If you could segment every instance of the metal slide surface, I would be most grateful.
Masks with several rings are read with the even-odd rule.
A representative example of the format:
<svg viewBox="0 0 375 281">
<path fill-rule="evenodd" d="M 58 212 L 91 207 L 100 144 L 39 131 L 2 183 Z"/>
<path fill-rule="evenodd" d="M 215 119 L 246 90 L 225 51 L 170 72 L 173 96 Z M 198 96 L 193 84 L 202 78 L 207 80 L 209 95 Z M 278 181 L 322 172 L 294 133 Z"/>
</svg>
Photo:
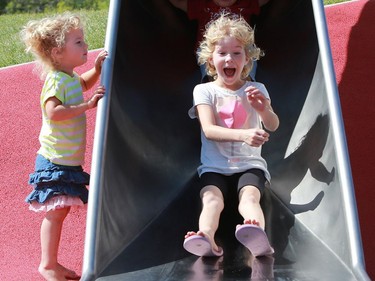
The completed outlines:
<svg viewBox="0 0 375 281">
<path fill-rule="evenodd" d="M 106 97 L 102 100 L 97 113 L 82 280 L 197 280 L 369 280 L 365 271 L 349 162 L 327 37 L 323 6 L 320 1 L 294 0 L 270 1 L 256 20 L 256 41 L 267 55 L 258 62 L 256 79 L 265 84 L 271 96 L 273 106 L 281 121 L 280 127 L 262 149 L 272 176 L 272 185 L 262 199 L 267 222 L 266 231 L 275 250 L 274 256 L 255 259 L 234 238 L 235 225 L 242 222 L 237 212 L 237 199 L 233 198 L 228 202 L 222 215 L 217 240 L 224 250 L 224 257 L 215 259 L 199 258 L 191 255 L 182 248 L 184 234 L 189 230 L 197 230 L 200 207 L 198 178 L 196 172 L 200 155 L 200 135 L 198 121 L 189 119 L 187 112 L 192 104 L 192 90 L 200 80 L 200 72 L 195 62 L 194 47 L 196 25 L 186 19 L 185 14 L 171 6 L 167 0 L 111 1 L 106 46 L 111 55 L 106 62 L 102 79 L 107 89 Z"/>
</svg>

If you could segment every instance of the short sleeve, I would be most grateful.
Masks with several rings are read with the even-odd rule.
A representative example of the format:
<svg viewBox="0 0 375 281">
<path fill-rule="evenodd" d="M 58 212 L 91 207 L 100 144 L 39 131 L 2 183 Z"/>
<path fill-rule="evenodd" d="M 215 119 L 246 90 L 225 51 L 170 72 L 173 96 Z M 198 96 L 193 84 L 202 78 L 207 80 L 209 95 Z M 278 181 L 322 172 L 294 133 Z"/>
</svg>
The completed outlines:
<svg viewBox="0 0 375 281">
<path fill-rule="evenodd" d="M 266 98 L 270 100 L 270 97 L 268 91 L 265 86 L 264 84 L 257 82 L 251 82 L 251 84 L 258 88 L 263 94 Z"/>
<path fill-rule="evenodd" d="M 202 104 L 206 104 L 211 105 L 212 103 L 212 98 L 210 92 L 206 86 L 207 86 L 206 82 L 205 84 L 200 84 L 196 85 L 193 91 L 193 106 L 189 109 L 188 113 L 190 118 L 194 119 L 197 118 L 196 110 L 196 106 Z"/>
<path fill-rule="evenodd" d="M 65 91 L 65 87 L 66 87 L 58 73 L 52 73 L 47 76 L 47 77 L 45 81 L 41 98 L 41 103 L 44 104 L 49 98 L 54 97 L 55 97 L 63 103 L 65 102 L 65 97 L 64 93 Z"/>
</svg>

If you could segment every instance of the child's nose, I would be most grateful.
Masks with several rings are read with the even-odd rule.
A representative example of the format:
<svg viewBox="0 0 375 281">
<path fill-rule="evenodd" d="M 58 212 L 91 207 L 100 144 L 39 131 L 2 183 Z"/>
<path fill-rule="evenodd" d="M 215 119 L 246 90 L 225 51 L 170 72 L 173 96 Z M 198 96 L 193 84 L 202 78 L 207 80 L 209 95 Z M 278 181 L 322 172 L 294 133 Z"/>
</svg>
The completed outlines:
<svg viewBox="0 0 375 281">
<path fill-rule="evenodd" d="M 226 62 L 234 61 L 233 60 L 232 55 L 231 54 L 227 54 L 226 58 Z"/>
</svg>

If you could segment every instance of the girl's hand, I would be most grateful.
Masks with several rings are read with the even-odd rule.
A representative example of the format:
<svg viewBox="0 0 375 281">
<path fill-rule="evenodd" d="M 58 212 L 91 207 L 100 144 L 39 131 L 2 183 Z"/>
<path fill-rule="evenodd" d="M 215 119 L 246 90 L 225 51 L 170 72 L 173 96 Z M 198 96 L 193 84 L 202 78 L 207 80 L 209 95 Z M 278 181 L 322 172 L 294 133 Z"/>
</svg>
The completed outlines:
<svg viewBox="0 0 375 281">
<path fill-rule="evenodd" d="M 270 107 L 270 105 L 269 101 L 263 94 L 259 89 L 253 86 L 250 86 L 246 88 L 245 91 L 247 94 L 248 100 L 252 106 L 256 111 L 261 112 Z"/>
<path fill-rule="evenodd" d="M 258 112 L 261 117 L 262 121 L 263 124 L 266 129 L 273 132 L 274 131 L 279 127 L 279 119 L 278 117 L 273 110 L 270 103 L 270 100 L 265 97 L 261 91 L 257 88 L 253 86 L 248 86 L 245 90 L 249 102 L 252 107 Z"/>
<path fill-rule="evenodd" d="M 96 90 L 94 92 L 92 96 L 88 101 L 87 104 L 89 109 L 95 108 L 97 105 L 99 100 L 104 96 L 105 90 L 104 86 L 98 86 Z"/>
<path fill-rule="evenodd" d="M 96 59 L 95 60 L 95 70 L 99 73 L 101 73 L 102 67 L 102 65 L 104 61 L 108 55 L 108 52 L 106 50 L 102 50 L 98 55 Z"/>
<path fill-rule="evenodd" d="M 247 144 L 254 147 L 259 147 L 269 140 L 269 135 L 265 130 L 261 129 L 246 129 L 248 130 L 244 130 L 244 136 L 243 141 Z"/>
</svg>

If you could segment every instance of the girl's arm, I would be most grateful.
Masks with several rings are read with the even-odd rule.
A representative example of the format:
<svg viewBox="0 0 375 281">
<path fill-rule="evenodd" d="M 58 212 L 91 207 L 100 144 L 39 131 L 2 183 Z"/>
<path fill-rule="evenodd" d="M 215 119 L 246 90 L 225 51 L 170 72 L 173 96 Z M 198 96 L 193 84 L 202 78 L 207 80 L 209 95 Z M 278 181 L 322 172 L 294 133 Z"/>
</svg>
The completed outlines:
<svg viewBox="0 0 375 281">
<path fill-rule="evenodd" d="M 262 129 L 257 128 L 251 129 L 234 129 L 222 127 L 217 125 L 215 119 L 213 111 L 211 106 L 207 104 L 199 104 L 196 108 L 201 126 L 203 132 L 207 139 L 214 141 L 229 141 L 244 142 L 249 145 L 257 147 L 263 145 L 269 138 L 269 134 Z"/>
<path fill-rule="evenodd" d="M 104 61 L 108 54 L 107 51 L 103 50 L 98 55 L 95 61 L 95 66 L 91 69 L 80 76 L 80 81 L 83 91 L 86 91 L 93 87 L 98 80 L 100 76 L 102 68 L 102 65 Z"/>
<path fill-rule="evenodd" d="M 45 103 L 45 108 L 48 118 L 54 121 L 61 121 L 73 118 L 82 114 L 87 110 L 91 109 L 96 107 L 99 100 L 103 97 L 105 90 L 103 86 L 99 86 L 95 91 L 90 99 L 87 101 L 77 105 L 63 105 L 60 100 L 55 97 L 50 97 Z"/>
<path fill-rule="evenodd" d="M 268 105 L 266 105 L 264 110 L 262 112 L 258 112 L 260 115 L 262 119 L 263 124 L 267 130 L 272 131 L 272 132 L 276 131 L 279 126 L 279 119 L 275 112 L 273 110 L 268 100 Z"/>
<path fill-rule="evenodd" d="M 248 99 L 250 103 L 253 107 L 258 113 L 261 116 L 262 122 L 265 128 L 270 131 L 276 131 L 279 126 L 279 119 L 278 117 L 273 110 L 269 99 L 267 99 L 259 89 L 253 86 L 248 86 L 245 90 L 247 93 Z"/>
</svg>

